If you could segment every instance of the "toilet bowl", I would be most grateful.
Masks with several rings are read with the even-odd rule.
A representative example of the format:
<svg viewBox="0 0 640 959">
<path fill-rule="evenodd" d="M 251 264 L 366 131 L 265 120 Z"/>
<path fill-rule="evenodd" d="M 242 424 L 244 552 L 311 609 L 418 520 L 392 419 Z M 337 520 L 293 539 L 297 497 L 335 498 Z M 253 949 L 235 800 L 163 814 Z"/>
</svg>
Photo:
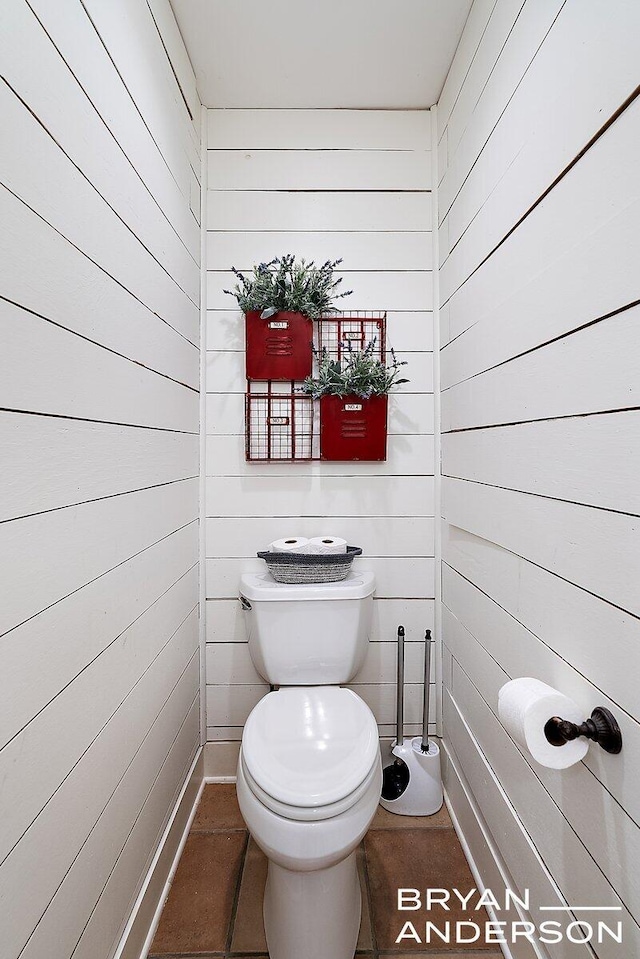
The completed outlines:
<svg viewBox="0 0 640 959">
<path fill-rule="evenodd" d="M 368 706 L 351 690 L 332 686 L 284 688 L 268 694 L 254 709 L 245 727 L 237 774 L 237 792 L 240 809 L 251 834 L 270 861 L 264 903 L 265 930 L 271 959 L 326 959 L 353 959 L 360 924 L 361 898 L 355 851 L 374 817 L 380 796 L 382 773 L 376 721 Z"/>
<path fill-rule="evenodd" d="M 237 772 L 237 792 L 240 809 L 253 838 L 269 860 L 263 909 L 269 959 L 354 959 L 360 923 L 361 897 L 355 852 L 375 814 L 381 793 L 382 775 L 377 723 L 370 709 L 356 693 L 338 684 L 349 682 L 362 666 L 368 645 L 374 578 L 372 574 L 351 572 L 344 582 L 293 586 L 275 583 L 267 573 L 242 576 L 240 598 L 245 615 L 251 657 L 258 672 L 271 684 L 280 686 L 262 698 L 250 713 L 244 728 Z"/>
</svg>

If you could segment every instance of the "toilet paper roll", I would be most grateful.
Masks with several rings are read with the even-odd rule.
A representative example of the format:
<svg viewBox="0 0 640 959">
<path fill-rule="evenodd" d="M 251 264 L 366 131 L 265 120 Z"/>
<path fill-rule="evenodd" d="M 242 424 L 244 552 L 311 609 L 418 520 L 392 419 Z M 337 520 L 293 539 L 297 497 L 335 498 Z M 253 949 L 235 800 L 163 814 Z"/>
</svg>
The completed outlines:
<svg viewBox="0 0 640 959">
<path fill-rule="evenodd" d="M 345 553 L 347 549 L 347 544 L 346 540 L 338 537 L 329 536 L 313 537 L 309 540 L 307 551 L 316 554 L 336 554 Z"/>
<path fill-rule="evenodd" d="M 508 682 L 500 689 L 498 699 L 498 711 L 500 719 L 511 736 L 530 753 L 534 760 L 547 768 L 558 769 L 568 768 L 583 759 L 589 748 L 588 741 L 582 737 L 560 746 L 554 746 L 548 742 L 544 733 L 545 724 L 553 715 L 580 724 L 584 719 L 583 712 L 574 701 L 541 681 L 530 677 L 522 677 Z"/>
<path fill-rule="evenodd" d="M 308 552 L 309 539 L 305 537 L 295 536 L 289 536 L 277 540 L 271 543 L 269 549 L 274 552 Z"/>
</svg>

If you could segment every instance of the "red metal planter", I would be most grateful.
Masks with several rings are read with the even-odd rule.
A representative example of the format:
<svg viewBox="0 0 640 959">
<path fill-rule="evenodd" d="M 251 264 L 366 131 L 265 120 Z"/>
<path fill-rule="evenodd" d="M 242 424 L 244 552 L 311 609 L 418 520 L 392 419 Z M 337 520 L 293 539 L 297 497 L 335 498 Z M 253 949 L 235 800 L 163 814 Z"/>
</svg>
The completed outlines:
<svg viewBox="0 0 640 959">
<path fill-rule="evenodd" d="M 329 395 L 320 398 L 320 456 L 321 460 L 346 461 L 386 461 L 387 414 L 388 399 L 386 395 L 371 397 L 367 399 L 353 395 L 341 397 Z"/>
<path fill-rule="evenodd" d="M 313 357 L 311 345 L 313 337 L 313 321 L 303 314 L 290 312 L 280 312 L 267 319 L 261 319 L 259 311 L 246 313 L 246 375 L 248 379 L 263 380 L 302 380 L 311 374 Z"/>
</svg>

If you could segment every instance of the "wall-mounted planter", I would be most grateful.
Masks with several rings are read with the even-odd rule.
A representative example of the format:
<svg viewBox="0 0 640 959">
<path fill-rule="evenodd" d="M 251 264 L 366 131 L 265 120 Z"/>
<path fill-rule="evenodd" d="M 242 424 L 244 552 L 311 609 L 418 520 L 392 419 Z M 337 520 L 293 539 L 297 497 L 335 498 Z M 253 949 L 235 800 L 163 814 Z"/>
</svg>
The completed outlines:
<svg viewBox="0 0 640 959">
<path fill-rule="evenodd" d="M 320 456 L 321 460 L 344 461 L 386 461 L 387 416 L 388 400 L 387 395 L 373 396 L 367 399 L 352 394 L 343 397 L 328 395 L 320 398 Z"/>
<path fill-rule="evenodd" d="M 267 319 L 261 319 L 259 311 L 248 312 L 245 317 L 246 339 L 246 377 L 251 380 L 303 380 L 312 373 L 312 356 L 313 322 L 310 318 L 300 313 L 280 312 Z"/>
</svg>

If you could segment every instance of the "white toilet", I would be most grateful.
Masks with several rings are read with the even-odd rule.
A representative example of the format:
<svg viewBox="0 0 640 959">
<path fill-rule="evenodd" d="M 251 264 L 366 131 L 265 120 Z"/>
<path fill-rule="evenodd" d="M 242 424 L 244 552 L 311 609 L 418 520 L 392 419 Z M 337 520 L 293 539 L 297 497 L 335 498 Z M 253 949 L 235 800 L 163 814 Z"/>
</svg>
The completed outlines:
<svg viewBox="0 0 640 959">
<path fill-rule="evenodd" d="M 237 773 L 237 791 L 240 808 L 252 836 L 270 860 L 264 902 L 264 920 L 270 959 L 353 959 L 360 925 L 361 897 L 356 865 L 356 849 L 373 819 L 381 795 L 382 773 L 376 721 L 369 707 L 351 690 L 340 687 L 358 673 L 366 654 L 375 584 L 373 573 L 350 573 L 346 580 L 336 583 L 291 586 L 275 582 L 269 574 L 245 574 L 241 580 L 241 601 L 245 612 L 251 657 L 257 670 L 269 682 L 280 687 L 266 695 L 251 712 L 244 729 Z"/>
</svg>

